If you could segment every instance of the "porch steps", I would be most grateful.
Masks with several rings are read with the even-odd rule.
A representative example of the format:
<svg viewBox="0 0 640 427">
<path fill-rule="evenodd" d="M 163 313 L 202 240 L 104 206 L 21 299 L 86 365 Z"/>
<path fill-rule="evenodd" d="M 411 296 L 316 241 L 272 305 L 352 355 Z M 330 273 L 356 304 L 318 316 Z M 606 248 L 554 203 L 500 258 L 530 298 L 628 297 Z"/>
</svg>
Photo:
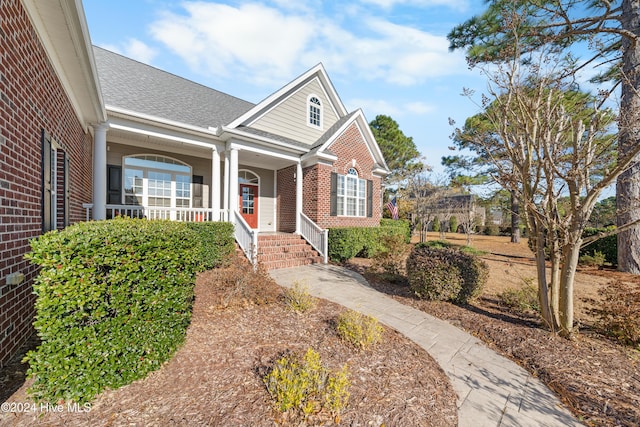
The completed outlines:
<svg viewBox="0 0 640 427">
<path fill-rule="evenodd" d="M 299 235 L 286 233 L 277 233 L 273 234 L 262 234 L 258 235 L 258 261 L 265 270 L 293 267 L 323 262 L 323 258 Z"/>
</svg>

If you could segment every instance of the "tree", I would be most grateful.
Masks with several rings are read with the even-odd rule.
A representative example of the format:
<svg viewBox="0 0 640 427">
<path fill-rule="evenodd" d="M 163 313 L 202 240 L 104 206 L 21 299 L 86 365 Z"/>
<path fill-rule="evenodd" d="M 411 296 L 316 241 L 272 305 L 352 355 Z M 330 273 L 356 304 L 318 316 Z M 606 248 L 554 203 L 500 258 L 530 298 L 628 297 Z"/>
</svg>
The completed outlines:
<svg viewBox="0 0 640 427">
<path fill-rule="evenodd" d="M 490 161 L 493 179 L 507 190 L 517 194 L 536 252 L 537 276 L 542 317 L 551 330 L 558 330 L 565 336 L 573 333 L 573 286 L 580 248 L 599 237 L 583 238 L 583 232 L 592 211 L 602 192 L 633 164 L 640 149 L 640 144 L 623 154 L 618 148 L 618 139 L 611 132 L 615 117 L 612 111 L 602 108 L 602 99 L 576 90 L 572 80 L 567 78 L 564 70 L 571 65 L 564 62 L 553 49 L 547 51 L 543 45 L 538 52 L 532 52 L 524 63 L 517 59 L 484 70 L 489 75 L 489 95 L 483 97 L 483 113 L 468 119 L 463 129 L 458 129 L 454 139 Z M 548 255 L 551 269 L 548 278 L 545 260 Z M 520 58 L 519 52 L 514 52 L 514 58 Z M 477 122 L 489 124 L 477 127 Z"/>
<path fill-rule="evenodd" d="M 401 131 L 397 122 L 390 117 L 385 115 L 378 115 L 370 124 L 371 130 L 379 145 L 386 162 L 391 172 L 386 179 L 388 183 L 394 184 L 398 184 L 405 180 L 414 172 L 419 172 L 425 167 L 420 161 L 420 153 L 417 149 L 412 137 L 408 137 Z"/>
<path fill-rule="evenodd" d="M 567 52 L 574 46 L 578 45 L 589 52 L 579 64 L 569 51 L 568 57 L 574 64 L 565 72 L 574 74 L 585 67 L 608 65 L 594 81 L 612 80 L 616 83 L 611 91 L 620 86 L 621 102 L 618 122 L 619 136 L 618 150 L 621 157 L 627 157 L 640 143 L 640 97 L 638 93 L 640 86 L 640 0 L 591 0 L 587 1 L 565 0 L 491 0 L 485 12 L 456 27 L 449 33 L 450 49 L 466 49 L 468 61 L 472 67 L 480 63 L 495 63 L 511 59 L 546 46 L 558 52 Z M 618 264 L 620 270 L 640 275 L 640 162 L 634 161 L 618 178 L 616 184 L 617 204 L 617 225 L 624 228 L 618 235 Z"/>
<path fill-rule="evenodd" d="M 444 187 L 433 181 L 426 171 L 420 171 L 414 170 L 414 172 L 408 175 L 405 186 L 400 191 L 403 200 L 410 200 L 412 203 L 412 225 L 414 229 L 419 227 L 420 238 L 420 242 L 425 242 L 429 225 L 433 221 L 436 210 L 436 202 L 441 198 L 445 191 Z"/>
<path fill-rule="evenodd" d="M 607 227 L 616 224 L 616 196 L 612 196 L 601 200 L 595 205 L 589 221 L 589 226 L 596 228 Z"/>
</svg>

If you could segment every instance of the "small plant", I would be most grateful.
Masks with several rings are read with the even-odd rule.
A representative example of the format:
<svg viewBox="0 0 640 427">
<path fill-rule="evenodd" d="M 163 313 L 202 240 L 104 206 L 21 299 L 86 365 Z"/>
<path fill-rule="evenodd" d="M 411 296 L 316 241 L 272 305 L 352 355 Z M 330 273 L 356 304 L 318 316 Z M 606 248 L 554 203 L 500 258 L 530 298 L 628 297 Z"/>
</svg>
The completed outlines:
<svg viewBox="0 0 640 427">
<path fill-rule="evenodd" d="M 522 313 L 531 312 L 540 313 L 540 308 L 537 287 L 533 284 L 535 279 L 531 278 L 524 278 L 525 286 L 516 289 L 512 288 L 508 289 L 497 295 L 501 303 L 511 309 Z"/>
<path fill-rule="evenodd" d="M 339 316 L 337 324 L 337 331 L 339 336 L 344 340 L 359 348 L 364 349 L 381 341 L 383 329 L 375 318 L 363 314 L 353 310 L 347 310 Z"/>
<path fill-rule="evenodd" d="M 285 303 L 288 308 L 299 313 L 303 313 L 315 307 L 316 299 L 312 296 L 309 293 L 308 287 L 296 281 L 293 286 L 285 291 L 284 296 Z"/>
<path fill-rule="evenodd" d="M 313 421 L 318 423 L 331 418 L 337 423 L 339 422 L 339 414 L 348 405 L 350 382 L 348 378 L 348 370 L 346 364 L 338 372 L 332 372 L 322 365 L 320 355 L 310 347 L 302 358 L 296 354 L 286 355 L 277 360 L 271 370 L 263 379 L 268 392 L 274 400 L 275 409 L 289 417 L 293 421 Z"/>
<path fill-rule="evenodd" d="M 579 264 L 584 266 L 593 267 L 601 267 L 605 265 L 606 259 L 605 255 L 602 252 L 596 251 L 592 254 L 588 254 L 580 256 L 579 260 Z"/>
<path fill-rule="evenodd" d="M 611 336 L 625 344 L 633 346 L 640 350 L 640 286 L 632 285 L 619 281 L 614 281 L 599 290 L 600 300 L 586 299 L 585 301 L 593 307 L 588 310 L 588 313 L 596 317 L 599 328 L 607 335 Z"/>
</svg>

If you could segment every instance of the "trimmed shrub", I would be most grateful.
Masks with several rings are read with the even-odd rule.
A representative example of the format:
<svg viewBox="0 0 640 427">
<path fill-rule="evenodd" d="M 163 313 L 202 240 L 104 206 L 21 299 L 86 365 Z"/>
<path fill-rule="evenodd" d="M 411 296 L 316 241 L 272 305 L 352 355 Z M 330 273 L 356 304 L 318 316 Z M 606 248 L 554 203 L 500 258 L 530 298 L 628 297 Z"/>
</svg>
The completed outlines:
<svg viewBox="0 0 640 427">
<path fill-rule="evenodd" d="M 274 401 L 275 410 L 288 415 L 289 421 L 296 421 L 295 425 L 322 425 L 324 421 L 333 420 L 337 425 L 339 421 L 339 414 L 348 405 L 350 382 L 348 378 L 347 364 L 338 372 L 332 372 L 322 365 L 320 355 L 310 347 L 303 357 L 296 354 L 286 355 L 277 360 L 268 374 L 264 376 L 263 380 L 269 393 Z"/>
<path fill-rule="evenodd" d="M 32 252 L 26 257 L 42 267 L 34 285 L 36 315 L 34 325 L 42 344 L 24 358 L 31 365 L 28 372 L 35 380 L 29 391 L 36 401 L 57 402 L 61 400 L 85 403 L 106 388 L 114 389 L 143 377 L 166 361 L 184 341 L 186 329 L 190 321 L 194 286 L 200 251 L 198 235 L 184 223 L 119 218 L 107 221 L 78 223 L 60 232 L 50 232 L 31 242 Z"/>
<path fill-rule="evenodd" d="M 361 349 L 365 349 L 372 345 L 374 345 L 381 341 L 383 329 L 375 318 L 363 314 L 353 310 L 347 310 L 340 315 L 337 322 L 337 331 L 339 336 L 344 340 Z"/>
<path fill-rule="evenodd" d="M 608 335 L 627 345 L 634 346 L 640 351 L 640 286 L 628 284 L 620 281 L 612 281 L 604 287 L 599 290 L 600 300 L 585 299 L 592 307 L 587 311 L 596 317 L 598 326 L 604 334 Z"/>
<path fill-rule="evenodd" d="M 579 264 L 584 266 L 593 267 L 600 267 L 604 266 L 606 259 L 604 254 L 600 252 L 596 251 L 591 255 L 581 255 L 579 258 Z"/>
<path fill-rule="evenodd" d="M 333 261 L 342 262 L 357 256 L 362 256 L 368 258 L 375 256 L 379 252 L 384 250 L 383 236 L 400 235 L 404 239 L 405 233 L 404 227 L 342 227 L 329 229 L 329 256 Z"/>
<path fill-rule="evenodd" d="M 393 220 L 394 219 L 382 218 L 380 224 L 381 227 L 393 227 L 401 229 L 403 231 L 405 243 L 410 243 L 411 239 L 411 225 L 410 221 L 405 219 Z"/>
<path fill-rule="evenodd" d="M 225 222 L 193 222 L 186 225 L 195 231 L 198 235 L 200 243 L 200 249 L 199 253 L 202 269 L 206 270 L 226 265 L 232 260 L 235 252 L 235 241 L 233 224 Z"/>
<path fill-rule="evenodd" d="M 452 216 L 449 221 L 449 228 L 451 232 L 457 233 L 458 229 L 458 220 L 456 216 Z"/>
<path fill-rule="evenodd" d="M 373 257 L 373 263 L 372 267 L 381 269 L 387 280 L 396 281 L 402 279 L 401 275 L 405 267 L 406 257 L 410 247 L 400 235 L 388 235 L 382 237 L 382 241 L 384 248 Z"/>
<path fill-rule="evenodd" d="M 442 300 L 460 303 L 466 303 L 479 295 L 488 278 L 488 267 L 486 263 L 473 255 L 465 253 L 457 249 L 448 248 L 440 249 L 431 247 L 427 245 L 417 244 L 407 259 L 407 274 L 410 287 L 418 297 L 431 300 Z"/>
</svg>

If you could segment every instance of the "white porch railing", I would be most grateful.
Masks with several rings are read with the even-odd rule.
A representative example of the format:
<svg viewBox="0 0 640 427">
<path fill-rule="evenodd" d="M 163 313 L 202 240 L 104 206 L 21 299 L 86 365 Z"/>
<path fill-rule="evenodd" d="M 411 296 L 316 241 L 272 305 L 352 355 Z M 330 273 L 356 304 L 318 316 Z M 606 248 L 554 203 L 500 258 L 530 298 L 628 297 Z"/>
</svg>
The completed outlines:
<svg viewBox="0 0 640 427">
<path fill-rule="evenodd" d="M 118 216 L 125 216 L 133 218 L 158 219 L 174 220 L 178 221 L 191 222 L 228 221 L 228 216 L 225 210 L 215 212 L 211 209 L 207 208 L 175 208 L 153 207 L 148 207 L 129 205 L 106 205 L 107 213 L 106 211 L 107 218 L 114 218 Z"/>
<path fill-rule="evenodd" d="M 234 227 L 235 231 L 235 238 L 238 244 L 246 256 L 256 269 L 257 265 L 258 241 L 257 232 L 250 227 L 238 212 L 234 211 L 235 219 Z"/>
<path fill-rule="evenodd" d="M 325 265 L 328 261 L 328 229 L 322 229 L 304 214 L 300 212 L 300 231 L 301 235 L 323 258 Z"/>
</svg>

